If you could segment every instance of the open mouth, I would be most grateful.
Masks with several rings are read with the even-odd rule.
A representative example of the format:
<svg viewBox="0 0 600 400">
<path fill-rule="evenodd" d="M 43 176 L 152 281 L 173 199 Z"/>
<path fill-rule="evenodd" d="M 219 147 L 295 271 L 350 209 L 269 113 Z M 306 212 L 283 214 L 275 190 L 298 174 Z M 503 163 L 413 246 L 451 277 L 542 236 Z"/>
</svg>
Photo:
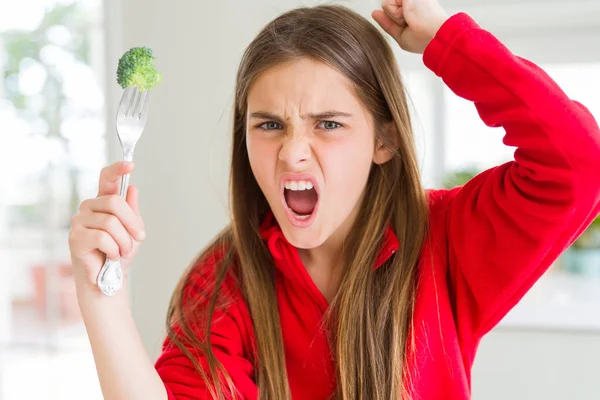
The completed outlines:
<svg viewBox="0 0 600 400">
<path fill-rule="evenodd" d="M 297 225 L 305 226 L 312 218 L 316 213 L 319 197 L 318 193 L 312 180 L 306 179 L 288 179 L 284 181 L 283 193 L 283 197 L 291 222 Z"/>
</svg>

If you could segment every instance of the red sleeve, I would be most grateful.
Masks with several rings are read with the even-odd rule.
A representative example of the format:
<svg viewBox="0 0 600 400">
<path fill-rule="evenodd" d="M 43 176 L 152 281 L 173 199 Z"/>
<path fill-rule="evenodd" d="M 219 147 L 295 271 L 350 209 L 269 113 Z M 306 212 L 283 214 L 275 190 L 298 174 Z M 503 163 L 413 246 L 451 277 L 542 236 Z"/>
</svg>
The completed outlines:
<svg viewBox="0 0 600 400">
<path fill-rule="evenodd" d="M 257 387 L 254 381 L 254 368 L 249 356 L 250 350 L 251 322 L 248 311 L 243 300 L 232 279 L 226 279 L 221 288 L 220 292 L 225 294 L 230 301 L 224 308 L 215 311 L 211 328 L 210 344 L 215 356 L 229 374 L 238 393 L 238 398 L 247 399 L 257 399 Z M 192 362 L 186 356 L 168 337 L 164 343 L 162 353 L 154 366 L 164 383 L 170 400 L 200 400 L 213 398 L 200 375 L 195 369 Z M 216 257 L 208 257 L 209 261 L 195 267 L 195 271 L 184 293 L 187 298 L 198 298 L 199 293 L 212 292 L 212 281 Z M 188 351 L 197 355 L 196 359 L 210 377 L 206 359 L 190 346 Z M 206 324 L 199 323 L 191 325 L 196 336 L 201 338 Z M 227 398 L 233 398 L 226 388 L 223 383 L 224 392 Z M 174 327 L 175 331 L 181 333 L 180 327 Z M 206 306 L 208 302 L 201 302 L 199 306 Z"/>
<path fill-rule="evenodd" d="M 424 64 L 438 75 L 455 94 L 473 102 L 483 122 L 490 127 L 504 127 L 504 144 L 517 147 L 513 161 L 481 173 L 461 188 L 457 188 L 444 194 L 446 205 L 444 214 L 449 253 L 449 285 L 454 298 L 457 323 L 466 340 L 476 341 L 498 323 L 554 261 L 591 222 L 600 211 L 600 130 L 592 115 L 580 104 L 569 99 L 551 78 L 533 63 L 514 55 L 488 32 L 482 29 L 466 14 L 460 13 L 447 20 L 423 53 Z"/>
</svg>

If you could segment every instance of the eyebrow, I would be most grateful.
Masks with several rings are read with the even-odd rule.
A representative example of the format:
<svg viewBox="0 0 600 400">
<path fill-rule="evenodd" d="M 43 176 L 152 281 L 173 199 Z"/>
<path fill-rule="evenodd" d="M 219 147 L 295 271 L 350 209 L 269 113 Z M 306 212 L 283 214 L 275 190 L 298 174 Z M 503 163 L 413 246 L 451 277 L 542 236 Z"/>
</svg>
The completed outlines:
<svg viewBox="0 0 600 400">
<path fill-rule="evenodd" d="M 312 113 L 301 115 L 301 119 L 325 119 L 337 117 L 352 117 L 353 115 L 349 113 L 333 110 L 323 112 L 319 113 Z M 284 119 L 272 113 L 262 111 L 258 111 L 250 114 L 250 119 L 263 119 L 276 120 L 280 121 Z"/>
</svg>

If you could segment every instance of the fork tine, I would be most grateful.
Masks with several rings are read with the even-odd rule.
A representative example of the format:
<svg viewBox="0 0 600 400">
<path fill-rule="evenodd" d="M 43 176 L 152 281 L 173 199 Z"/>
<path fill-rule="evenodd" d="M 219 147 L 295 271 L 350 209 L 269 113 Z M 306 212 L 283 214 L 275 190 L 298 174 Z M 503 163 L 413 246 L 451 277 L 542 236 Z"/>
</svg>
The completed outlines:
<svg viewBox="0 0 600 400">
<path fill-rule="evenodd" d="M 127 117 L 132 118 L 130 117 L 134 117 L 141 97 L 141 93 L 136 87 L 134 93 L 132 100 L 131 98 L 130 106 L 127 113 Z"/>
<path fill-rule="evenodd" d="M 142 95 L 140 105 L 137 109 L 136 116 L 136 118 L 141 119 L 145 119 L 143 118 L 147 115 L 149 103 L 149 90 L 145 90 Z"/>
<path fill-rule="evenodd" d="M 127 87 L 124 92 L 120 101 L 118 110 L 117 117 L 125 117 L 130 106 L 132 96 L 134 92 L 134 88 L 130 87 Z"/>
</svg>

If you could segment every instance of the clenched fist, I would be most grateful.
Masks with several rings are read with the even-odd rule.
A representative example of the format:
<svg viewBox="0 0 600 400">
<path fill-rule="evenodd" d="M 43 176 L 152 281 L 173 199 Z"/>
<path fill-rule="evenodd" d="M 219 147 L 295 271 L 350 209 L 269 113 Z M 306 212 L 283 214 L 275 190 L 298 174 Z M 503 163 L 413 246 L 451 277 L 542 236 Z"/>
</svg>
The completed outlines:
<svg viewBox="0 0 600 400">
<path fill-rule="evenodd" d="M 394 38 L 401 48 L 409 52 L 417 53 L 421 54 L 435 35 L 443 23 L 449 18 L 437 0 L 384 0 L 382 3 L 382 9 L 373 11 L 372 16 L 377 23 L 389 34 Z"/>
</svg>

